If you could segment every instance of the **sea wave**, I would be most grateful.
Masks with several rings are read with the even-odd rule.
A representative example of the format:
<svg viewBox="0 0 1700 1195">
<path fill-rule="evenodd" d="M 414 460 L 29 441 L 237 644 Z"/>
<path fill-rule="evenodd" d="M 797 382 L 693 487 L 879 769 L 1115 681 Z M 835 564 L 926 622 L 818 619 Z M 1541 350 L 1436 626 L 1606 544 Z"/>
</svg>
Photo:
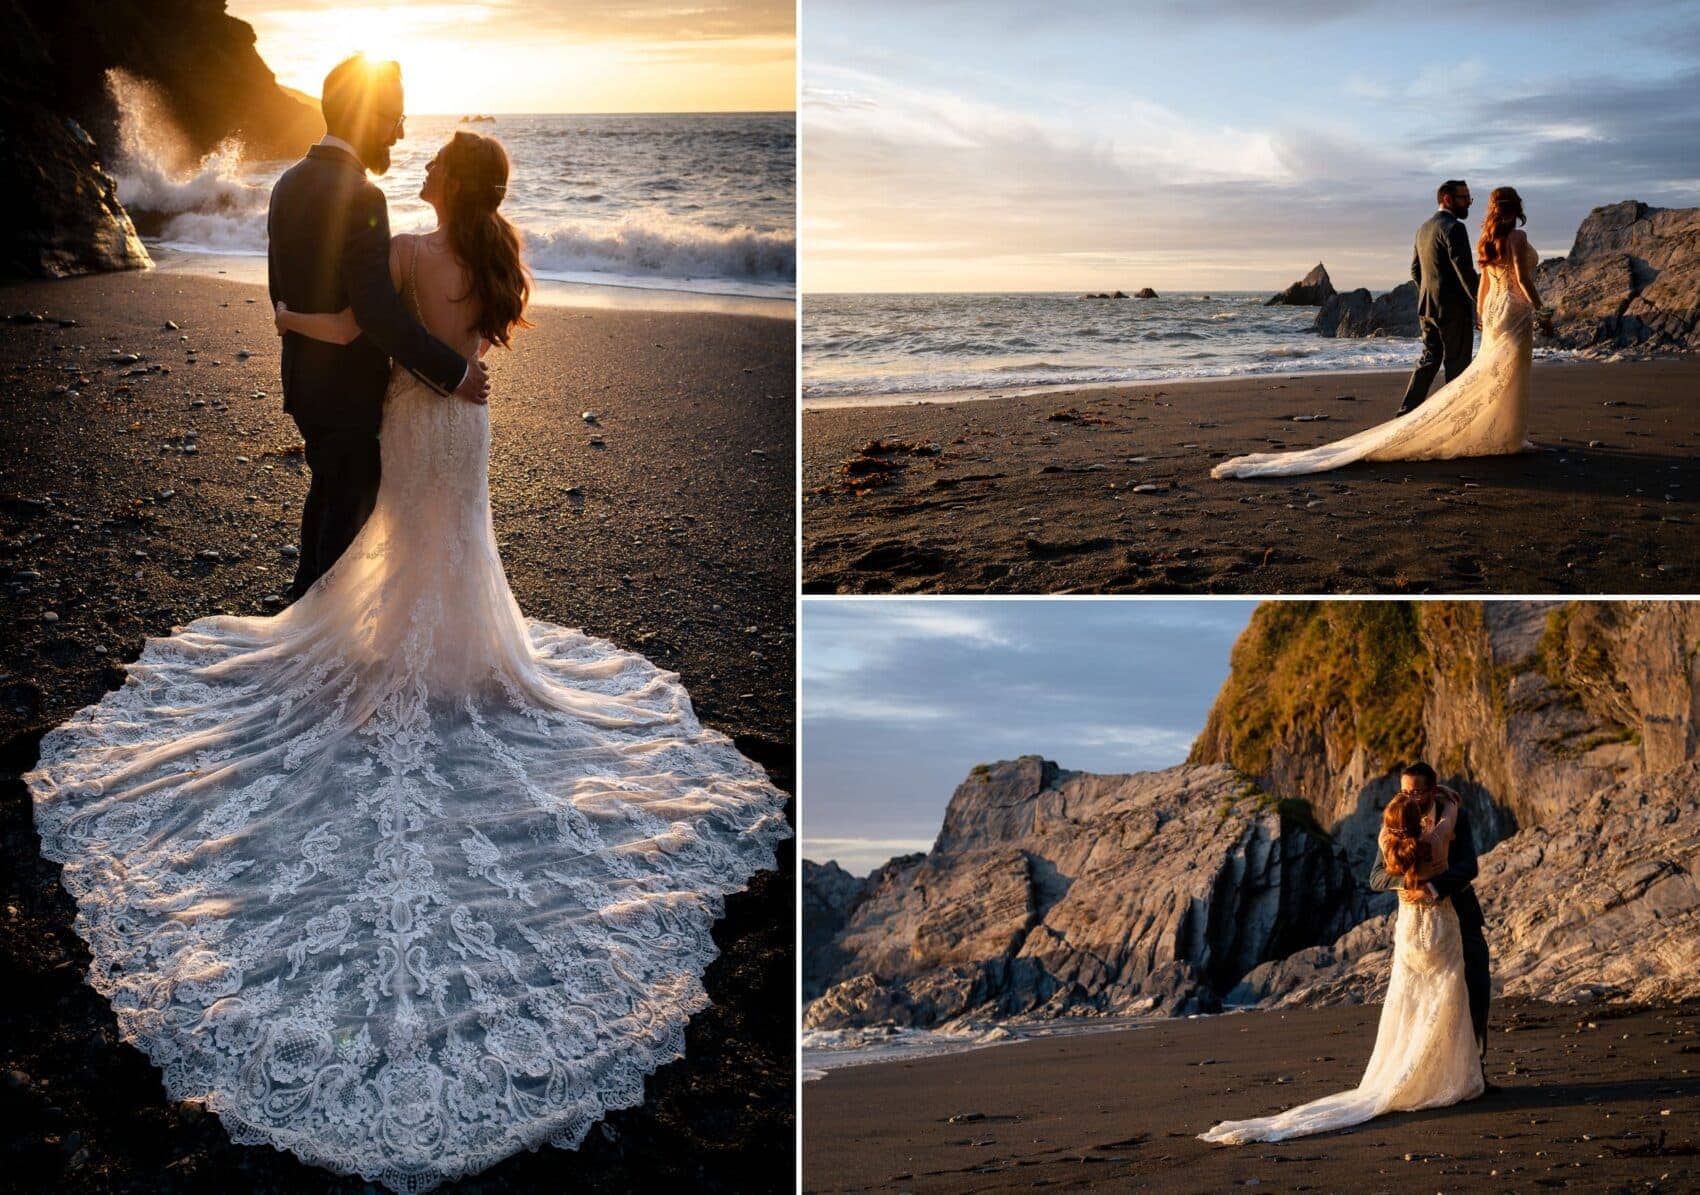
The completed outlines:
<svg viewBox="0 0 1700 1195">
<path fill-rule="evenodd" d="M 541 229 L 523 228 L 529 265 L 539 277 L 566 277 L 598 272 L 688 280 L 700 277 L 789 284 L 795 277 L 797 240 L 790 231 L 764 231 L 746 227 L 724 229 L 707 227 L 652 213 L 633 213 L 609 224 L 567 222 Z"/>
</svg>

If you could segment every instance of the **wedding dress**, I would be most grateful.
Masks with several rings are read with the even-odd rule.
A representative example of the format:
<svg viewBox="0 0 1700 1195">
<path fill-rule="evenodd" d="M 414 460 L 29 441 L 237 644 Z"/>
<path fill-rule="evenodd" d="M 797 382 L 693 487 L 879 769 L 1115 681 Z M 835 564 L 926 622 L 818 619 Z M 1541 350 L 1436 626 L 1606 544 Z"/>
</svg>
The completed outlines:
<svg viewBox="0 0 1700 1195">
<path fill-rule="evenodd" d="M 1467 368 L 1411 412 L 1329 444 L 1306 450 L 1249 454 L 1220 463 L 1210 471 L 1213 478 L 1302 475 L 1332 470 L 1359 461 L 1425 460 L 1510 454 L 1532 447 L 1527 441 L 1532 363 L 1534 310 L 1515 281 L 1512 265 L 1508 262 L 1486 266 L 1483 274 L 1492 282 L 1483 307 L 1482 347 Z M 1535 261 L 1526 260 L 1525 270 L 1532 275 Z M 1527 259 L 1536 257 L 1532 248 L 1524 246 Z"/>
<path fill-rule="evenodd" d="M 1395 923 L 1393 964 L 1371 1059 L 1357 1088 L 1318 1099 L 1273 1116 L 1220 1123 L 1201 1135 L 1202 1140 L 1226 1144 L 1281 1140 L 1350 1127 L 1389 1112 L 1444 1106 L 1477 1097 L 1485 1087 L 1469 1009 L 1458 917 L 1450 902 L 1418 904 L 1401 901 Z"/>
<path fill-rule="evenodd" d="M 700 975 L 717 952 L 709 933 L 727 895 L 774 862 L 776 841 L 789 836 L 782 793 L 723 735 L 700 726 L 677 675 L 583 632 L 524 618 L 510 592 L 493 534 L 488 494 L 489 408 L 438 395 L 397 369 L 385 403 L 377 508 L 349 550 L 300 601 L 275 617 L 208 617 L 148 643 L 121 688 L 43 738 L 39 768 L 27 775 L 45 855 L 60 864 L 93 958 L 88 982 L 111 1000 L 121 1033 L 161 1067 L 168 1095 L 216 1110 L 235 1141 L 286 1148 L 307 1161 L 413 1193 L 545 1144 L 574 1149 L 605 1112 L 641 1103 L 645 1076 L 682 1053 L 687 1018 L 708 1004 Z"/>
</svg>

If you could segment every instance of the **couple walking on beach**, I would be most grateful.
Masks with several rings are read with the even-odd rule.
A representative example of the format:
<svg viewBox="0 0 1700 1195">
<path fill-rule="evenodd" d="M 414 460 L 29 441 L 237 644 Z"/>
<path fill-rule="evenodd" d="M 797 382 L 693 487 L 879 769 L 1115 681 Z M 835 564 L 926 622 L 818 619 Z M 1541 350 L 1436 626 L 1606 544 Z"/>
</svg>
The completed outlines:
<svg viewBox="0 0 1700 1195">
<path fill-rule="evenodd" d="M 265 1143 L 398 1190 L 421 1191 L 543 1143 L 573 1149 L 608 1111 L 642 1103 L 645 1077 L 682 1053 L 687 1019 L 709 1003 L 701 981 L 724 897 L 773 864 L 776 841 L 789 835 L 780 791 L 721 734 L 701 727 L 677 675 L 600 639 L 521 616 L 497 550 L 489 502 L 486 350 L 522 327 L 529 286 L 515 229 L 500 215 L 510 164 L 495 139 L 459 131 L 428 165 L 421 194 L 439 220 L 428 235 L 390 236 L 384 196 L 365 174 L 384 171 L 405 124 L 399 66 L 354 57 L 330 71 L 322 99 L 328 134 L 275 184 L 270 211 L 270 280 L 281 334 L 284 404 L 302 431 L 311 475 L 293 604 L 273 618 L 213 616 L 148 642 L 123 687 L 46 736 L 31 785 L 44 853 L 61 864 L 94 960 L 89 981 L 112 1000 L 122 1034 L 161 1066 L 169 1095 L 213 1108 L 238 1143 Z"/>
<path fill-rule="evenodd" d="M 1400 789 L 1385 809 L 1370 886 L 1399 893 L 1391 971 L 1372 1054 L 1359 1086 L 1267 1117 L 1219 1123 L 1201 1135 L 1204 1140 L 1226 1144 L 1281 1140 L 1354 1126 L 1388 1112 L 1437 1107 L 1472 1099 L 1489 1090 L 1484 1071 L 1491 980 L 1482 909 L 1471 885 L 1479 869 L 1467 813 L 1459 793 L 1438 784 L 1435 771 L 1423 762 L 1403 769 Z"/>
<path fill-rule="evenodd" d="M 1298 475 L 1329 471 L 1357 461 L 1419 460 L 1508 454 L 1532 447 L 1527 441 L 1534 323 L 1544 312 L 1534 279 L 1538 256 L 1520 226 L 1526 219 L 1520 195 L 1511 187 L 1498 187 L 1491 194 L 1473 260 L 1464 221 L 1473 201 L 1466 181 L 1449 179 L 1437 189 L 1437 211 L 1417 230 L 1411 274 L 1418 288 L 1418 312 L 1423 348 L 1395 418 L 1335 442 L 1309 450 L 1252 454 L 1227 460 L 1211 469 L 1214 478 Z M 1447 383 L 1431 397 L 1428 390 L 1443 366 Z M 1475 330 L 1483 333 L 1481 354 L 1471 356 Z"/>
</svg>

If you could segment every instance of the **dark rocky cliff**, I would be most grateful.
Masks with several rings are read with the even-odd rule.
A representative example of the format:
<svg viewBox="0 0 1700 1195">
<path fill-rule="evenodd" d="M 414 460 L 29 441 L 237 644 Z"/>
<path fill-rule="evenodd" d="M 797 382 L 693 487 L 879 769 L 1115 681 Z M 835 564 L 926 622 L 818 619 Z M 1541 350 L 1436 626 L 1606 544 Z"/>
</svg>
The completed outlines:
<svg viewBox="0 0 1700 1195">
<path fill-rule="evenodd" d="M 1700 931 L 1700 606 L 1688 603 L 1273 602 L 1261 606 L 1233 651 L 1231 672 L 1186 765 L 1160 772 L 1111 777 L 1069 772 L 1037 757 L 979 767 L 955 792 L 933 852 L 893 863 L 836 904 L 838 919 L 805 960 L 809 1025 L 935 1024 L 956 1018 L 1194 1011 L 1234 1003 L 1364 999 L 1386 975 L 1389 897 L 1365 890 L 1379 819 L 1403 763 L 1424 757 L 1470 802 L 1498 976 L 1505 990 L 1535 996 L 1553 985 L 1567 994 L 1673 998 L 1700 993 L 1692 968 Z M 1634 948 L 1604 949 L 1611 933 Z"/>
<path fill-rule="evenodd" d="M 119 111 L 107 79 L 118 70 L 151 86 L 191 154 L 201 154 L 232 136 L 257 155 L 286 156 L 300 152 L 324 130 L 313 106 L 280 87 L 255 50 L 253 28 L 225 14 L 223 0 L 0 0 L 6 35 L 0 42 L 0 156 L 9 180 L 18 180 L 0 234 L 0 270 L 7 276 L 46 277 L 149 265 L 148 257 L 118 199 L 108 168 L 119 150 Z"/>
</svg>

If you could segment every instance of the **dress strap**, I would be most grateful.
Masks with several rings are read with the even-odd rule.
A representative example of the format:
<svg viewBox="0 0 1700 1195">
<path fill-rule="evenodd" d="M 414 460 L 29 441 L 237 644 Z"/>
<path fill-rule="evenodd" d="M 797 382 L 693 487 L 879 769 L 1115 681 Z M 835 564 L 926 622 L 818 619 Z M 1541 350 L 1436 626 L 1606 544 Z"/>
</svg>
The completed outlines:
<svg viewBox="0 0 1700 1195">
<path fill-rule="evenodd" d="M 415 235 L 410 238 L 412 251 L 410 259 L 409 274 L 409 287 L 414 314 L 421 326 L 425 326 L 425 320 L 420 304 L 417 283 L 417 269 L 419 254 L 419 237 Z"/>
</svg>

